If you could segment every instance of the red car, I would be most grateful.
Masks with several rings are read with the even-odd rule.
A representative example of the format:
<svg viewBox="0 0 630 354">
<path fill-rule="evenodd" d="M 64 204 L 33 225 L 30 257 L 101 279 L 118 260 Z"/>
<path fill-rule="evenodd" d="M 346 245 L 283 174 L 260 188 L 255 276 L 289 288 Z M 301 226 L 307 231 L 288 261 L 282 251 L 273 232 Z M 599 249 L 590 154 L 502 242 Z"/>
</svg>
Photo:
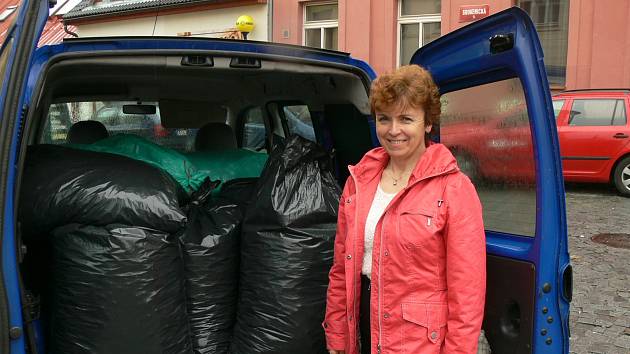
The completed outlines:
<svg viewBox="0 0 630 354">
<path fill-rule="evenodd" d="M 621 195 L 630 197 L 630 123 L 627 118 L 630 110 L 630 89 L 594 89 L 592 90 L 577 90 L 567 91 L 553 96 L 553 103 L 556 119 L 565 181 L 578 182 L 613 183 Z"/>
</svg>

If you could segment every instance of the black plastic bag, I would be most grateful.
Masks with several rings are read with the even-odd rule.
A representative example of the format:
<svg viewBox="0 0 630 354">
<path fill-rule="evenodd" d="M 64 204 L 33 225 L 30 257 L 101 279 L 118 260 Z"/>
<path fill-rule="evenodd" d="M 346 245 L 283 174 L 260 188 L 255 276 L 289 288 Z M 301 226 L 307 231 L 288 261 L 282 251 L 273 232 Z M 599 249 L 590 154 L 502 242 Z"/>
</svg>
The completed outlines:
<svg viewBox="0 0 630 354">
<path fill-rule="evenodd" d="M 176 238 L 170 235 L 149 229 L 116 225 L 99 227 L 70 224 L 53 230 L 54 263 L 52 272 L 54 281 L 51 321 L 51 353 L 97 353 L 110 354 L 169 353 L 178 354 L 191 352 L 189 328 L 186 315 L 182 259 Z"/>
<path fill-rule="evenodd" d="M 207 180 L 192 197 L 192 203 L 187 207 L 188 224 L 180 238 L 183 249 L 186 285 L 187 307 L 194 353 L 213 353 L 217 354 L 228 353 L 229 346 L 236 315 L 236 305 L 238 289 L 238 279 L 239 253 L 238 244 L 243 214 L 239 205 L 231 201 L 209 196 L 217 184 Z"/>
<path fill-rule="evenodd" d="M 72 223 L 103 226 L 110 224 L 123 224 L 150 228 L 172 233 L 181 229 L 185 222 L 185 216 L 179 206 L 185 197 L 185 192 L 169 174 L 144 162 L 117 155 L 87 151 L 52 145 L 35 145 L 28 148 L 23 174 L 19 207 L 19 217 L 25 237 L 46 235 L 53 228 Z"/>
<path fill-rule="evenodd" d="M 241 178 L 235 179 L 222 183 L 221 189 L 218 194 L 219 197 L 223 199 L 229 200 L 241 206 L 242 212 L 244 214 L 256 190 L 257 184 L 259 180 L 258 176 L 253 178 Z"/>
<path fill-rule="evenodd" d="M 274 150 L 260 179 L 256 193 L 246 212 L 241 241 L 241 264 L 237 318 L 231 350 L 232 354 L 273 353 L 298 353 L 302 354 L 327 353 L 322 323 L 324 315 L 329 271 L 332 263 L 336 221 L 340 190 L 330 169 L 329 156 L 320 146 L 295 135 L 288 140 L 285 147 Z"/>
</svg>

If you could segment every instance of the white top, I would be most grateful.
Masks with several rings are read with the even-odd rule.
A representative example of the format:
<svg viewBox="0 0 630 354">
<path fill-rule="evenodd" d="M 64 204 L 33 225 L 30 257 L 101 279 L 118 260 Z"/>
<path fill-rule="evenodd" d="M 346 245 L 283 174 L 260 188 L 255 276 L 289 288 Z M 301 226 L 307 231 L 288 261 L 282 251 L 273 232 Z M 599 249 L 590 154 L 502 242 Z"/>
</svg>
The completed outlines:
<svg viewBox="0 0 630 354">
<path fill-rule="evenodd" d="M 372 257 L 372 253 L 375 229 L 379 220 L 386 208 L 394 197 L 395 197 L 396 193 L 389 194 L 383 191 L 379 183 L 366 220 L 364 240 L 364 253 L 361 273 L 371 279 Z"/>
</svg>

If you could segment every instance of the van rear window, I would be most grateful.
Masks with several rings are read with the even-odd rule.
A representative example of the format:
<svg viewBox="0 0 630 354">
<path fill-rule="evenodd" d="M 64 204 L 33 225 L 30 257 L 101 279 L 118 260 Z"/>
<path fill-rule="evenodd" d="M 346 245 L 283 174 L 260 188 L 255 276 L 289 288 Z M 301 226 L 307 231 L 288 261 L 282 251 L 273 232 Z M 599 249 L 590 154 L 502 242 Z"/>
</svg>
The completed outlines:
<svg viewBox="0 0 630 354">
<path fill-rule="evenodd" d="M 449 147 L 457 159 L 459 167 L 474 183 L 482 203 L 485 229 L 493 231 L 534 237 L 536 224 L 536 181 L 534 153 L 529 118 L 522 85 L 518 79 L 509 79 L 447 93 L 442 96 L 442 114 L 440 122 L 440 138 L 442 143 Z"/>
</svg>

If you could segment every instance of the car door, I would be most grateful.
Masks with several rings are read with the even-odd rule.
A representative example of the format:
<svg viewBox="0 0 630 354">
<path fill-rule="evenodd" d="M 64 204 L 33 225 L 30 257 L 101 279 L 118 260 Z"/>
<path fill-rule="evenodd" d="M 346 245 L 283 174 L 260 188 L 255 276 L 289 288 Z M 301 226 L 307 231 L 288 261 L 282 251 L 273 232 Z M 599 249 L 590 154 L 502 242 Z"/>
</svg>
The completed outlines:
<svg viewBox="0 0 630 354">
<path fill-rule="evenodd" d="M 469 150 L 469 160 L 461 166 L 481 170 L 493 168 L 492 178 L 480 178 L 474 182 L 482 201 L 487 242 L 487 288 L 484 330 L 494 353 L 567 353 L 569 345 L 568 319 L 571 294 L 571 268 L 569 263 L 563 182 L 553 109 L 543 62 L 543 55 L 534 26 L 527 14 L 518 8 L 511 8 L 453 32 L 419 49 L 410 62 L 424 66 L 432 73 L 442 93 L 442 144 L 454 146 L 453 134 L 443 130 L 466 126 L 469 133 L 478 136 L 471 140 L 480 147 Z M 485 154 L 501 154 L 506 172 L 497 174 L 497 167 L 484 165 Z M 507 126 L 487 124 L 506 114 L 520 121 Z M 530 128 L 515 130 L 509 127 L 522 124 Z"/>
<path fill-rule="evenodd" d="M 603 94 L 595 97 L 582 98 L 576 97 L 569 102 L 569 107 L 565 110 L 569 113 L 563 117 L 563 124 L 558 126 L 558 131 L 560 140 L 564 174 L 569 177 L 584 181 L 608 181 L 610 176 L 610 168 L 629 141 L 629 123 L 626 118 L 626 103 L 623 97 Z"/>
<path fill-rule="evenodd" d="M 16 138 L 21 132 L 19 118 L 28 110 L 29 106 L 24 97 L 27 75 L 36 45 L 48 15 L 49 1 L 23 0 L 14 23 L 9 27 L 7 36 L 1 48 L 0 57 L 0 75 L 2 82 L 0 94 L 0 152 L 1 156 L 0 171 L 0 226 L 2 230 L 0 234 L 2 269 L 0 287 L 0 353 L 22 353 L 25 345 L 25 330 L 23 321 L 17 262 L 15 231 L 15 223 L 13 211 L 17 154 Z"/>
</svg>

